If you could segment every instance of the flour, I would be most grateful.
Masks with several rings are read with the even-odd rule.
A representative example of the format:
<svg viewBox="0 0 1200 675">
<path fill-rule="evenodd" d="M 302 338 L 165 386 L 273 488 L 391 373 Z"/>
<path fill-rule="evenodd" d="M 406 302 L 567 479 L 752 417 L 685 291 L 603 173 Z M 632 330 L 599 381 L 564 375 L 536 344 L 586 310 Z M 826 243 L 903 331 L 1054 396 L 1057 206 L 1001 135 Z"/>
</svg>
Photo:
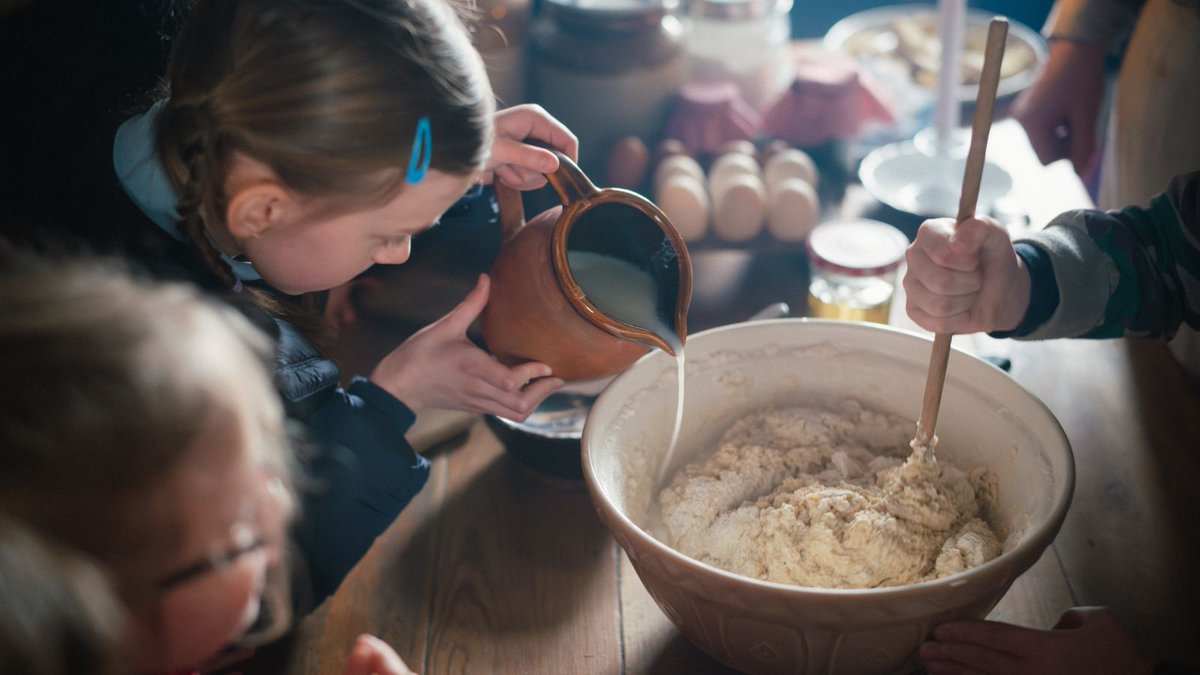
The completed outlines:
<svg viewBox="0 0 1200 675">
<path fill-rule="evenodd" d="M 900 417 L 863 410 L 857 402 L 847 400 L 834 411 L 799 408 L 767 409 L 739 419 L 724 435 L 715 454 L 703 462 L 685 467 L 658 496 L 669 544 L 693 558 L 736 573 L 775 582 L 827 588 L 864 588 L 901 585 L 946 576 L 980 565 L 1000 554 L 1001 544 L 986 520 L 996 489 L 994 475 L 982 467 L 965 472 L 944 462 L 907 461 L 913 424 Z"/>
</svg>

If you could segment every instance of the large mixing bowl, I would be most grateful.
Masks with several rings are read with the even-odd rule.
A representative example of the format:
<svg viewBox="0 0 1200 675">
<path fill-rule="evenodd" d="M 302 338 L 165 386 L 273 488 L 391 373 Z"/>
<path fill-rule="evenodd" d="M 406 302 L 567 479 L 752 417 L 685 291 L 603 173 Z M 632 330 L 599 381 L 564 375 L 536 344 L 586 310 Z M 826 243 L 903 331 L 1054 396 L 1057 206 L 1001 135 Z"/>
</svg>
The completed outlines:
<svg viewBox="0 0 1200 675">
<path fill-rule="evenodd" d="M 987 465 L 998 479 L 998 499 L 992 523 L 1006 540 L 1003 554 L 986 564 L 949 577 L 910 585 L 872 589 L 822 589 L 773 583 L 737 575 L 687 557 L 656 538 L 658 477 L 670 436 L 676 397 L 676 360 L 659 352 L 648 354 L 615 379 L 593 405 L 582 436 L 584 474 L 594 505 L 658 605 L 692 643 L 726 665 L 752 673 L 893 673 L 916 667 L 916 648 L 935 625 L 949 619 L 986 616 L 1018 576 L 1031 567 L 1054 538 L 1066 514 L 1073 489 L 1074 467 L 1068 440 L 1048 408 L 999 369 L 964 352 L 951 353 L 938 427 L 938 459 L 966 469 Z M 868 408 L 915 418 L 919 411 L 932 343 L 921 336 L 883 326 L 823 320 L 785 319 L 733 325 L 698 333 L 687 340 L 685 413 L 679 446 L 666 475 L 713 452 L 722 433 L 739 417 L 763 407 L 799 404 L 822 406 L 852 397 Z"/>
</svg>

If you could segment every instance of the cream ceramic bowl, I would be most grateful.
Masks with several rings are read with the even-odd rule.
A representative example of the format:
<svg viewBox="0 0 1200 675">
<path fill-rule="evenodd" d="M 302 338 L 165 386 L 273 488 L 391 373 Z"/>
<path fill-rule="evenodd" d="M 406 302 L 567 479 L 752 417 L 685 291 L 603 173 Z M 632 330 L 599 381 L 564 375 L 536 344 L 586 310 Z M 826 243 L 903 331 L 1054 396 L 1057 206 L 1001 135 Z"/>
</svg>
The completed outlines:
<svg viewBox="0 0 1200 675">
<path fill-rule="evenodd" d="M 1006 537 L 1005 553 L 982 566 L 942 579 L 899 587 L 857 590 L 812 588 L 778 584 L 740 576 L 691 559 L 656 538 L 658 474 L 670 436 L 676 397 L 676 360 L 658 351 L 648 354 L 615 379 L 593 405 L 582 435 L 584 477 L 599 516 L 628 555 L 647 590 L 680 631 L 699 648 L 728 666 L 751 673 L 895 673 L 916 668 L 916 649 L 935 624 L 954 618 L 985 616 L 1053 540 L 1067 512 L 1074 484 L 1074 463 L 1067 438 L 1048 408 L 998 368 L 955 349 L 951 355 L 937 431 L 939 460 L 965 467 L 987 465 L 997 474 L 999 493 L 995 519 Z M 667 474 L 712 452 L 725 429 L 740 416 L 765 406 L 794 404 L 823 405 L 851 396 L 868 407 L 915 419 L 919 410 L 932 343 L 919 335 L 872 324 L 802 319 L 784 319 L 738 324 L 698 333 L 687 340 L 686 405 L 680 443 Z"/>
</svg>

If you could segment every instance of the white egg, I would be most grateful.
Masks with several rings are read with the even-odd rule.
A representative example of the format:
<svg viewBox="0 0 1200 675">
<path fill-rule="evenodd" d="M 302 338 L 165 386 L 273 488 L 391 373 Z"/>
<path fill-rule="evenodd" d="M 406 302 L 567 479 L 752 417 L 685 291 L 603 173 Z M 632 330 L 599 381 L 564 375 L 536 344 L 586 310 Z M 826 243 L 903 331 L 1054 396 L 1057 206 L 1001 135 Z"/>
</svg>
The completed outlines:
<svg viewBox="0 0 1200 675">
<path fill-rule="evenodd" d="M 794 148 L 789 148 L 778 151 L 770 157 L 764 169 L 764 175 L 767 185 L 771 186 L 786 178 L 798 178 L 807 182 L 815 187 L 819 185 L 819 175 L 814 162 L 808 154 L 801 150 Z"/>
<path fill-rule="evenodd" d="M 658 164 L 655 170 L 653 181 L 655 190 L 669 178 L 676 175 L 686 175 L 703 184 L 706 180 L 705 172 L 697 160 L 690 156 L 682 154 L 665 156 Z"/>
<path fill-rule="evenodd" d="M 820 201 L 816 191 L 811 184 L 798 178 L 787 178 L 774 185 L 770 191 L 767 227 L 772 236 L 779 240 L 792 242 L 804 239 L 817 223 L 820 210 Z"/>
<path fill-rule="evenodd" d="M 752 239 L 760 233 L 763 227 L 767 204 L 767 193 L 761 179 L 754 175 L 740 173 L 726 177 L 722 182 L 720 190 L 713 192 L 713 229 L 717 236 L 723 240 L 731 242 L 742 242 Z"/>
<path fill-rule="evenodd" d="M 710 192 L 715 194 L 721 186 L 726 177 L 737 175 L 748 175 L 761 180 L 761 168 L 754 157 L 738 152 L 732 152 L 718 156 L 708 170 Z"/>
<path fill-rule="evenodd" d="M 708 230 L 710 207 L 708 196 L 703 184 L 690 175 L 678 174 L 669 177 L 659 186 L 655 194 L 655 202 L 664 212 L 685 241 L 695 241 L 704 237 Z"/>
</svg>

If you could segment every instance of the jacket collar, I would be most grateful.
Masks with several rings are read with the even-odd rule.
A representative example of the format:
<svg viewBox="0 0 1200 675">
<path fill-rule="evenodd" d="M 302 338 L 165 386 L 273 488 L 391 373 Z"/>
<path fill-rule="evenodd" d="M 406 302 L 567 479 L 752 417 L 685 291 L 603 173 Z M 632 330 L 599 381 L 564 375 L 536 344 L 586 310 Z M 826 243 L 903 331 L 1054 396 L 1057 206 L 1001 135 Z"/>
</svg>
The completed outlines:
<svg viewBox="0 0 1200 675">
<path fill-rule="evenodd" d="M 144 214 L 161 229 L 177 240 L 184 241 L 177 225 L 180 219 L 177 208 L 177 198 L 155 152 L 154 141 L 155 121 L 167 99 L 163 99 L 154 104 L 149 110 L 124 122 L 116 132 L 113 150 L 113 164 L 118 179 L 127 195 Z M 237 278 L 243 281 L 253 281 L 261 278 L 249 261 L 237 259 L 222 254 L 222 258 L 230 267 Z"/>
</svg>

